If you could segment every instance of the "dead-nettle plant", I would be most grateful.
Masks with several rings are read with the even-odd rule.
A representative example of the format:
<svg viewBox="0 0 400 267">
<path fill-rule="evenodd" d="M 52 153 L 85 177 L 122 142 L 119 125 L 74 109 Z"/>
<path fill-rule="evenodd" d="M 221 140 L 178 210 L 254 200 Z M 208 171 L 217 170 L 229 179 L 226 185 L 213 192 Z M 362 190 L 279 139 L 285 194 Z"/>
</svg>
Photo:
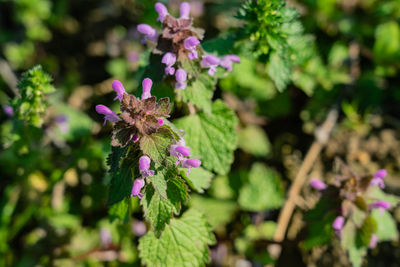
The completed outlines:
<svg viewBox="0 0 400 267">
<path fill-rule="evenodd" d="M 309 182 L 312 187 L 320 192 L 320 198 L 316 206 L 305 218 L 309 223 L 309 236 L 303 245 L 306 249 L 329 243 L 334 238 L 339 239 L 342 247 L 348 252 L 349 259 L 354 266 L 361 266 L 363 258 L 366 254 L 368 248 L 375 248 L 379 240 L 380 241 L 396 240 L 398 237 L 395 222 L 388 210 L 398 203 L 398 199 L 381 191 L 385 186 L 384 179 L 387 174 L 387 170 L 381 169 L 373 175 L 359 176 L 352 171 L 347 175 L 339 175 L 328 185 L 322 181 L 317 179 L 313 179 Z M 342 163 L 343 168 L 349 168 Z"/>
<path fill-rule="evenodd" d="M 120 112 L 116 113 L 104 105 L 96 105 L 96 111 L 104 116 L 104 124 L 109 120 L 113 125 L 111 141 L 112 150 L 107 160 L 110 167 L 111 179 L 108 200 L 110 217 L 125 221 L 129 219 L 132 198 L 139 197 L 145 220 L 151 225 L 151 230 L 139 240 L 139 251 L 143 263 L 153 266 L 200 266 L 209 261 L 208 246 L 215 241 L 211 228 L 201 213 L 195 210 L 189 209 L 179 217 L 182 206 L 189 200 L 189 189 L 201 193 L 208 187 L 214 174 L 227 174 L 233 161 L 233 152 L 236 148 L 237 138 L 235 130 L 237 119 L 233 111 L 227 108 L 221 100 L 211 101 L 216 85 L 218 65 L 230 72 L 233 62 L 239 62 L 239 58 L 233 54 L 221 58 L 205 54 L 199 43 L 203 36 L 203 30 L 194 28 L 190 16 L 190 5 L 185 2 L 180 5 L 180 18 L 175 18 L 169 14 L 167 8 L 159 2 L 155 6 L 163 29 L 160 35 L 150 25 L 140 24 L 137 29 L 145 36 L 144 40 L 152 49 L 148 69 L 142 82 L 142 93 L 140 98 L 126 92 L 121 82 L 115 81 L 111 84 L 116 94 L 115 101 L 120 101 Z M 179 114 L 190 112 L 172 123 L 172 105 L 169 98 L 156 99 L 150 91 L 156 92 L 157 88 L 153 82 L 174 86 L 176 95 L 175 99 L 181 108 Z M 162 73 L 160 77 L 150 73 Z M 157 64 L 151 64 L 154 59 L 158 60 Z"/>
</svg>

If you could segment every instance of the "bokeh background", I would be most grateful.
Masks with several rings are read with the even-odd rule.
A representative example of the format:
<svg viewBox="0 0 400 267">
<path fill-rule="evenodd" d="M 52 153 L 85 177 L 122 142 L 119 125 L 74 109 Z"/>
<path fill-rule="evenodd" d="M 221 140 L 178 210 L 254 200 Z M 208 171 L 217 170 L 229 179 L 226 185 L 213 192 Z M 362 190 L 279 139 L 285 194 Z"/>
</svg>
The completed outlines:
<svg viewBox="0 0 400 267">
<path fill-rule="evenodd" d="M 282 247 L 281 258 L 273 259 L 267 250 L 276 227 L 277 217 L 286 197 L 286 193 L 314 139 L 314 131 L 324 120 L 330 108 L 337 107 L 340 115 L 331 137 L 308 176 L 328 180 L 335 175 L 334 160 L 338 156 L 359 174 L 368 174 L 382 168 L 388 169 L 385 191 L 400 196 L 400 13 L 400 0 L 319 0 L 287 1 L 287 6 L 295 8 L 299 13 L 296 27 L 283 42 L 287 43 L 292 66 L 274 65 L 263 39 L 254 39 L 254 30 L 269 22 L 253 22 L 252 27 L 239 14 L 244 1 L 232 0 L 190 0 L 195 26 L 205 29 L 204 47 L 210 51 L 224 51 L 224 45 L 243 58 L 231 73 L 219 81 L 215 97 L 221 97 L 239 116 L 239 146 L 229 175 L 210 178 L 210 188 L 203 194 L 192 194 L 188 205 L 203 210 L 215 232 L 218 241 L 211 249 L 211 266 L 263 266 L 269 264 L 280 266 L 351 266 L 345 255 L 336 243 L 311 250 L 304 249 L 302 245 L 307 236 L 303 215 L 316 204 L 318 194 L 305 185 Z M 128 92 L 135 94 L 150 52 L 142 44 L 136 26 L 143 22 L 156 27 L 155 1 L 117 0 L 0 0 L 0 105 L 5 108 L 15 96 L 17 80 L 24 71 L 38 64 L 52 77 L 56 91 L 50 95 L 43 125 L 39 128 L 32 127 L 18 132 L 13 131 L 13 118 L 5 110 L 0 113 L 0 266 L 140 266 L 137 248 L 138 240 L 147 230 L 137 198 L 132 198 L 132 216 L 124 223 L 109 217 L 106 200 L 109 178 L 105 159 L 110 151 L 110 125 L 102 126 L 102 118 L 94 110 L 95 105 L 101 103 L 113 106 L 111 82 L 115 79 L 121 80 Z M 393 240 L 380 243 L 377 248 L 369 250 L 365 266 L 400 266 L 400 253 L 398 235 L 394 230 Z M 163 1 L 173 15 L 178 13 L 180 1 Z M 400 208 L 394 208 L 392 213 L 399 228 Z M 242 34 L 241 40 L 235 43 L 229 38 Z M 263 177 L 267 175 L 271 177 L 266 183 Z"/>
</svg>

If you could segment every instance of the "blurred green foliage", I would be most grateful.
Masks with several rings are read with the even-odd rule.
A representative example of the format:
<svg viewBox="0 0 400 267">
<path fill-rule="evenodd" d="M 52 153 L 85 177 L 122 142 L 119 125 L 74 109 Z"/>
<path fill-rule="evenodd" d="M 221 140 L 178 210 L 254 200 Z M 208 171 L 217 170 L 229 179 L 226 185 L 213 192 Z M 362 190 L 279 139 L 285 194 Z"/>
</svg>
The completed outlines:
<svg viewBox="0 0 400 267">
<path fill-rule="evenodd" d="M 192 1 L 192 15 L 196 17 L 196 25 L 207 29 L 203 46 L 206 52 L 219 54 L 238 54 L 241 59 L 230 74 L 216 73 L 220 81 L 214 96 L 210 90 L 216 81 L 206 76 L 199 85 L 193 84 L 178 97 L 190 99 L 203 111 L 176 123 L 194 136 L 186 141 L 194 151 L 211 151 L 202 161 L 211 171 L 195 168 L 185 179 L 192 193 L 182 217 L 173 218 L 174 204 L 165 203 L 172 217 L 162 250 L 177 249 L 171 237 L 187 224 L 197 224 L 200 231 L 208 232 L 212 226 L 217 242 L 211 249 L 211 265 L 230 266 L 239 260 L 248 261 L 252 264 L 283 264 L 272 259 L 264 247 L 274 234 L 278 212 L 285 200 L 285 194 L 311 142 L 313 133 L 331 107 L 338 107 L 341 112 L 338 132 L 357 132 L 358 136 L 372 139 L 377 131 L 383 136 L 377 147 L 394 146 L 386 132 L 393 131 L 398 138 L 400 34 L 400 2 L 395 0 L 341 1 L 337 0 L 267 1 L 236 1 Z M 0 72 L 0 104 L 13 106 L 14 116 L 10 117 L 1 112 L 0 189 L 0 266 L 50 265 L 55 266 L 140 266 L 138 247 L 139 239 L 151 226 L 144 219 L 137 199 L 127 198 L 107 210 L 108 186 L 114 173 L 107 173 L 106 155 L 110 152 L 109 138 L 111 130 L 109 126 L 101 127 L 102 119 L 93 110 L 97 103 L 111 104 L 111 79 L 121 79 L 129 93 L 139 93 L 138 86 L 151 59 L 141 44 L 135 26 L 140 23 L 155 23 L 154 1 L 52 1 L 0 0 L 0 58 L 6 60 L 18 77 L 20 97 L 14 96 L 4 71 Z M 312 247 L 327 244 L 333 234 L 331 226 L 334 216 L 324 212 L 327 208 L 321 204 L 300 221 L 293 223 L 304 229 L 302 221 L 311 224 L 311 229 L 306 235 L 300 230 L 288 246 L 296 251 L 290 258 L 292 264 L 314 264 L 320 259 L 328 261 L 339 244 L 332 243 L 316 260 L 309 255 Z M 382 265 L 398 261 L 398 215 L 396 206 L 394 212 L 373 212 L 372 217 L 377 223 L 377 234 L 384 243 L 371 252 L 360 248 L 354 229 L 344 229 L 350 233 L 342 240 L 354 262 L 362 263 L 360 255 L 367 254 L 367 261 Z M 384 167 L 388 168 L 391 178 L 385 191 L 398 194 L 399 165 L 394 157 L 387 157 L 384 148 L 368 155 L 369 161 L 363 165 L 363 151 L 358 153 L 355 165 L 362 165 L 365 172 Z M 196 263 L 200 256 L 190 248 L 198 236 L 191 236 L 183 253 Z M 157 97 L 174 95 L 170 87 L 155 83 L 153 92 Z M 332 163 L 328 151 L 321 156 L 321 175 L 327 175 Z M 215 241 L 208 237 L 201 240 L 202 257 L 208 254 L 206 247 Z M 154 200 L 150 209 L 156 219 L 159 195 L 147 195 Z M 178 14 L 178 1 L 163 1 L 174 14 Z M 234 152 L 235 157 L 218 158 L 213 150 Z M 143 263 L 151 264 L 158 261 L 156 254 L 146 255 Z M 141 242 L 153 243 L 155 237 L 149 232 Z M 226 100 L 210 106 L 210 100 L 220 97 Z M 179 262 L 182 258 L 171 254 L 168 261 Z M 349 160 L 355 157 L 352 151 L 345 150 Z M 196 127 L 200 123 L 209 131 L 203 132 Z M 237 121 L 226 107 L 233 109 L 238 117 Z M 193 209 L 201 211 L 205 217 L 193 213 Z M 227 163 L 233 163 L 230 171 L 224 167 Z M 210 116 L 210 111 L 215 109 L 221 112 Z M 305 191 L 305 200 L 312 193 Z M 238 140 L 232 135 L 238 130 Z M 397 199 L 387 199 L 395 205 Z"/>
</svg>

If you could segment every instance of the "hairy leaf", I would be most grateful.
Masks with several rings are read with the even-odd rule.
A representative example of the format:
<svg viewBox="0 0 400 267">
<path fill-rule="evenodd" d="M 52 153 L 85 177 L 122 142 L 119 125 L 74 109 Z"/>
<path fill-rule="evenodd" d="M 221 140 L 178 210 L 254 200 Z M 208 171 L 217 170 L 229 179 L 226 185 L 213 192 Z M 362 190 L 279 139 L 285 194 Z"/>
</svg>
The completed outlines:
<svg viewBox="0 0 400 267">
<path fill-rule="evenodd" d="M 147 135 L 143 136 L 140 140 L 140 147 L 143 153 L 147 155 L 157 164 L 162 165 L 168 155 L 168 151 L 171 144 L 173 140 L 173 135 L 167 128 L 163 127 L 159 128 L 157 132 L 151 135 Z"/>
<path fill-rule="evenodd" d="M 237 145 L 237 135 L 235 131 L 235 127 L 237 123 L 237 119 L 233 111 L 229 110 L 222 101 L 215 101 L 212 107 L 213 112 L 210 115 L 203 113 L 196 114 L 185 117 L 176 121 L 177 127 L 185 130 L 186 134 L 185 138 L 186 144 L 192 148 L 192 155 L 196 155 L 201 156 L 202 166 L 209 170 L 211 170 L 221 174 L 225 174 L 229 171 L 231 163 L 233 162 L 233 152 Z"/>
<path fill-rule="evenodd" d="M 186 202 L 188 198 L 187 188 L 181 180 L 180 178 L 175 178 L 168 180 L 166 193 L 167 197 L 165 198 L 157 191 L 154 188 L 153 184 L 147 185 L 145 189 L 144 197 L 142 198 L 141 203 L 143 207 L 145 219 L 151 223 L 152 229 L 157 237 L 159 236 L 169 222 L 172 217 L 174 213 L 179 214 L 181 206 L 181 202 Z"/>
<path fill-rule="evenodd" d="M 197 107 L 207 113 L 211 113 L 212 106 L 211 101 L 215 87 L 215 78 L 211 76 L 206 73 L 204 73 L 199 76 L 181 92 L 183 97 L 183 101 L 192 103 Z"/>
<path fill-rule="evenodd" d="M 205 266 L 209 261 L 209 252 L 208 245 L 214 244 L 215 240 L 210 227 L 201 213 L 193 209 L 189 209 L 180 219 L 173 219 L 163 232 L 160 238 L 156 238 L 153 232 L 149 232 L 139 240 L 139 254 L 143 264 L 150 266 L 179 266 L 192 267 Z"/>
<path fill-rule="evenodd" d="M 210 172 L 201 167 L 197 167 L 199 168 L 192 168 L 189 174 L 190 175 L 186 175 L 186 171 L 181 171 L 181 175 L 186 181 L 192 189 L 196 190 L 197 192 L 202 193 L 204 192 L 204 189 L 206 189 L 210 186 L 211 180 L 214 175 Z"/>
</svg>

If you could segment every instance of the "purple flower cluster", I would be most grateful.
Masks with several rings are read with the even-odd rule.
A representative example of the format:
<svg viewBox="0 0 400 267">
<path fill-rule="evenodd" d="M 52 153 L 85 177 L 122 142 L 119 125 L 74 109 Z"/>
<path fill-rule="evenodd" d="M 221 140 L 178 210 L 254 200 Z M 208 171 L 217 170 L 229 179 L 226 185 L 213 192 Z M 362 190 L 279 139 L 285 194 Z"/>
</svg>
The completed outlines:
<svg viewBox="0 0 400 267">
<path fill-rule="evenodd" d="M 188 75 L 181 62 L 187 59 L 191 61 L 196 60 L 200 60 L 200 64 L 201 68 L 208 69 L 208 74 L 214 77 L 218 66 L 220 66 L 231 72 L 233 63 L 237 63 L 241 61 L 237 55 L 229 55 L 219 58 L 213 55 L 205 55 L 200 45 L 200 39 L 202 39 L 202 31 L 192 27 L 192 20 L 190 17 L 190 4 L 184 1 L 180 6 L 180 18 L 175 18 L 170 15 L 167 8 L 161 3 L 155 3 L 155 9 L 159 15 L 157 21 L 162 22 L 163 32 L 159 35 L 155 29 L 149 25 L 145 24 L 141 24 L 137 26 L 138 31 L 144 35 L 144 41 L 158 42 L 156 49 L 157 53 L 163 53 L 161 61 L 165 66 L 165 75 L 175 75 L 176 82 L 175 89 L 186 89 L 187 83 Z"/>
<path fill-rule="evenodd" d="M 201 161 L 197 159 L 189 158 L 187 158 L 191 155 L 190 148 L 191 147 L 187 147 L 184 139 L 182 137 L 176 144 L 172 145 L 171 146 L 169 151 L 171 156 L 173 156 L 177 158 L 176 165 L 180 166 L 183 168 L 188 168 L 187 175 L 189 175 L 191 168 L 196 168 L 200 166 L 201 165 Z"/>
<path fill-rule="evenodd" d="M 113 111 L 104 105 L 101 105 L 101 104 L 96 106 L 96 112 L 105 116 L 103 125 L 105 125 L 107 120 L 113 123 L 115 123 L 122 120 L 121 119 L 117 114 L 117 113 Z M 150 78 L 145 78 L 142 83 L 142 87 L 143 89 L 141 97 L 141 101 L 152 97 L 151 94 L 151 90 L 153 82 Z M 115 79 L 112 83 L 112 87 L 114 91 L 115 91 L 117 95 L 114 99 L 114 101 L 117 100 L 122 101 L 123 97 L 126 92 L 124 87 L 120 81 L 116 80 Z M 162 118 L 158 118 L 158 122 L 160 126 L 163 125 L 163 120 Z M 132 140 L 137 141 L 138 140 L 138 136 L 134 135 Z"/>
<path fill-rule="evenodd" d="M 154 170 L 150 170 L 150 165 L 151 161 L 149 157 L 147 156 L 141 156 L 139 160 L 139 169 L 141 176 L 135 179 L 131 192 L 132 196 L 137 196 L 140 200 L 143 196 L 143 193 L 140 192 L 143 187 L 144 187 L 145 183 L 145 178 L 154 176 Z"/>
<path fill-rule="evenodd" d="M 358 177 L 351 177 L 348 179 L 339 178 L 336 182 L 332 183 L 332 187 L 328 189 L 328 186 L 320 180 L 316 179 L 312 179 L 310 182 L 310 186 L 319 191 L 329 191 L 330 196 L 334 192 L 338 192 L 339 195 L 343 200 L 339 209 L 340 213 L 335 219 L 332 224 L 332 228 L 334 229 L 337 236 L 342 237 L 342 229 L 348 220 L 351 213 L 351 210 L 357 206 L 355 202 L 360 200 L 370 204 L 367 205 L 365 212 L 370 213 L 372 210 L 377 209 L 383 212 L 391 207 L 390 203 L 382 200 L 377 200 L 368 195 L 368 187 L 378 186 L 383 189 L 385 186 L 383 179 L 387 174 L 387 170 L 381 169 L 372 176 Z M 369 248 L 373 248 L 377 245 L 378 237 L 374 234 L 372 234 L 369 244 Z"/>
</svg>

